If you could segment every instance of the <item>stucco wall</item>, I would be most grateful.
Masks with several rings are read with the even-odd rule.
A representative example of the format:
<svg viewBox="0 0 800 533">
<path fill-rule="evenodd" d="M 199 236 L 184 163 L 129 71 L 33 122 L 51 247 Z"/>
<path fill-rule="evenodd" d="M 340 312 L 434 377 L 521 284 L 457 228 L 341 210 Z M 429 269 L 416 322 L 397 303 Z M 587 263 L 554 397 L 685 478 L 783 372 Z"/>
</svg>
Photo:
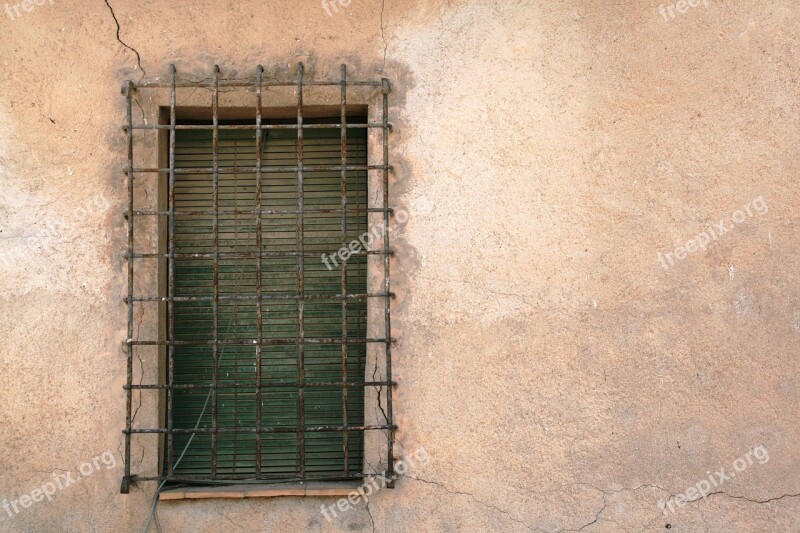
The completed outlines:
<svg viewBox="0 0 800 533">
<path fill-rule="evenodd" d="M 215 62 L 229 75 L 250 76 L 258 64 L 287 66 L 302 60 L 323 76 L 347 62 L 354 76 L 392 79 L 392 202 L 411 214 L 394 238 L 395 336 L 396 413 L 400 450 L 423 447 L 430 460 L 415 465 L 397 485 L 328 523 L 318 509 L 332 497 L 161 502 L 157 510 L 164 531 L 658 531 L 800 531 L 800 466 L 797 349 L 800 332 L 798 205 L 798 9 L 794 0 L 758 1 L 701 0 L 660 11 L 657 1 L 475 1 L 355 0 L 328 15 L 318 1 L 170 2 L 111 0 L 122 40 L 138 52 L 147 79 L 164 78 L 171 62 L 193 77 L 207 76 Z M 88 476 L 15 514 L 0 510 L 3 531 L 142 531 L 156 484 L 147 482 L 119 495 L 125 376 L 125 260 L 124 100 L 118 93 L 123 80 L 141 78 L 134 53 L 117 41 L 115 19 L 103 0 L 50 0 L 0 14 L 0 423 L 0 497 L 13 501 L 110 450 L 116 462 L 96 460 Z M 661 513 L 659 504 L 712 476 L 715 494 Z M 720 468 L 735 476 L 718 483 Z M 709 233 L 722 219 L 725 233 Z"/>
</svg>

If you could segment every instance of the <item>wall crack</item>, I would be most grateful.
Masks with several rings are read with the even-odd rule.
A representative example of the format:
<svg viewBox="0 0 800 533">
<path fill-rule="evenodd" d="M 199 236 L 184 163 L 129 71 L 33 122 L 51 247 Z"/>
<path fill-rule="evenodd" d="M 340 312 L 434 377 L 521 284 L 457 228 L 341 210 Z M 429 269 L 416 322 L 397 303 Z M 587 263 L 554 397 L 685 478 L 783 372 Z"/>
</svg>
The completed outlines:
<svg viewBox="0 0 800 533">
<path fill-rule="evenodd" d="M 779 496 L 773 497 L 763 500 L 752 499 L 745 496 L 738 496 L 729 494 L 723 491 L 710 492 L 707 497 L 718 495 L 723 495 L 729 498 L 743 500 L 757 504 L 765 504 L 781 500 L 785 498 L 791 498 L 800 497 L 800 493 L 790 493 Z M 688 501 L 686 503 L 694 503 L 704 498 L 703 497 Z"/>
<path fill-rule="evenodd" d="M 116 40 L 126 48 L 130 50 L 136 55 L 137 63 L 138 68 L 142 71 L 142 75 L 139 81 L 143 79 L 146 73 L 141 64 L 141 59 L 140 55 L 138 51 L 121 40 L 120 35 L 121 28 L 118 20 L 115 14 L 113 9 L 108 0 L 104 0 L 104 1 L 110 12 L 116 26 Z"/>
<path fill-rule="evenodd" d="M 369 503 L 367 500 L 365 507 L 371 523 L 372 533 L 375 533 L 375 524 L 373 516 L 370 509 L 369 508 Z"/>
<path fill-rule="evenodd" d="M 478 499 L 472 493 L 456 491 L 450 489 L 443 484 L 435 481 L 415 477 L 408 475 L 404 475 L 403 478 L 411 479 L 417 481 L 436 486 L 451 494 L 468 496 L 477 503 L 483 506 L 496 510 L 505 515 L 511 520 L 519 524 L 532 531 L 544 531 L 542 530 L 528 525 L 511 515 L 510 512 L 491 504 Z"/>
<path fill-rule="evenodd" d="M 384 46 L 383 53 L 383 58 L 381 70 L 382 75 L 385 67 L 388 44 L 385 38 L 384 27 L 384 18 L 385 4 L 385 0 L 382 0 L 381 4 L 380 21 L 381 38 L 383 42 Z"/>
</svg>

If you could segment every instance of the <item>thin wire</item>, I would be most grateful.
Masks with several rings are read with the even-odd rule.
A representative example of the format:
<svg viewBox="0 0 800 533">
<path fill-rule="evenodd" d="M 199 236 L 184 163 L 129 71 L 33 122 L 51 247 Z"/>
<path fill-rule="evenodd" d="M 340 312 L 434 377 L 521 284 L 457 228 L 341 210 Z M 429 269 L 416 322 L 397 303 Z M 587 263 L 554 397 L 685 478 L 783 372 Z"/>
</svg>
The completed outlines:
<svg viewBox="0 0 800 533">
<path fill-rule="evenodd" d="M 144 532 L 147 533 L 154 516 L 158 525 L 158 519 L 156 513 L 156 508 L 158 501 L 158 497 L 161 490 L 167 481 L 165 480 L 161 482 L 154 495 L 150 513 Z M 193 429 L 198 429 L 201 421 L 207 409 L 211 395 L 212 390 L 209 389 L 203 408 Z M 178 465 L 188 450 L 197 433 L 192 433 L 186 446 L 172 468 Z M 236 281 L 237 294 L 240 286 L 240 282 L 245 270 L 238 271 L 239 276 Z M 238 301 L 234 301 L 234 322 L 235 322 L 238 310 Z M 219 361 L 221 362 L 223 356 L 227 345 L 223 345 L 220 354 Z M 226 332 L 227 337 L 233 322 L 229 322 Z M 156 529 L 160 532 L 160 527 Z"/>
<path fill-rule="evenodd" d="M 157 530 L 160 531 L 160 527 L 158 527 L 158 519 L 156 513 L 156 506 L 158 502 L 158 497 L 162 488 L 166 484 L 166 480 L 161 482 L 154 495 L 148 520 L 145 528 L 144 533 L 148 532 L 151 523 L 154 517 L 156 518 Z M 200 423 L 209 403 L 211 395 L 211 390 L 209 390 L 205 403 L 195 426 L 194 429 L 198 429 Z M 187 451 L 197 433 L 192 433 L 186 446 L 178 459 L 175 463 L 174 467 L 177 467 Z"/>
<path fill-rule="evenodd" d="M 154 518 L 156 522 L 157 531 L 161 532 L 156 510 L 159 499 L 158 497 L 167 480 L 163 480 L 156 490 L 154 494 L 148 519 L 144 532 L 147 533 Z M 209 389 L 203 408 L 193 429 L 197 430 L 207 409 L 211 397 L 212 389 Z M 188 450 L 197 433 L 191 433 L 190 437 L 186 445 L 181 454 L 173 466 L 173 469 L 178 466 Z M 238 300 L 234 300 L 233 320 L 229 323 L 224 335 L 227 337 L 230 331 L 232 325 L 236 323 L 238 315 Z M 237 272 L 238 276 L 235 287 L 236 289 L 235 293 L 239 294 L 240 285 L 244 272 L 244 264 L 241 271 Z M 234 248 L 238 248 L 238 223 L 234 223 Z M 219 355 L 218 364 L 222 359 L 228 345 L 223 345 Z M 235 184 L 237 174 L 234 174 L 234 182 Z"/>
</svg>

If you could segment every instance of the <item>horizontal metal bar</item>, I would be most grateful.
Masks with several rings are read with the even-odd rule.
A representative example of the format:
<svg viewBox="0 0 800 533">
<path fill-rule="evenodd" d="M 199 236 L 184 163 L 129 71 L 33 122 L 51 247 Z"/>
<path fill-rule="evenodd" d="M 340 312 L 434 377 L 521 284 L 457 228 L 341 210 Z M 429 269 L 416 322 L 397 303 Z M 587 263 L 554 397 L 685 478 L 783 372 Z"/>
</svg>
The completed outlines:
<svg viewBox="0 0 800 533">
<path fill-rule="evenodd" d="M 273 210 L 265 209 L 257 210 L 253 209 L 247 210 L 226 210 L 222 209 L 218 211 L 208 210 L 174 210 L 174 215 L 254 215 L 258 214 L 267 215 L 295 215 L 300 212 L 297 210 Z M 345 212 L 354 214 L 394 212 L 394 208 L 363 208 L 349 207 Z M 316 209 L 311 208 L 302 210 L 304 214 L 338 214 L 342 213 L 342 208 Z M 135 216 L 170 216 L 170 211 L 143 211 L 133 211 Z M 126 211 L 124 215 L 127 220 L 128 216 Z"/>
<path fill-rule="evenodd" d="M 395 429 L 397 426 L 393 424 L 385 424 L 383 425 L 345 426 L 320 426 L 300 428 L 296 427 L 262 427 L 259 431 L 255 428 L 229 428 L 225 427 L 209 428 L 174 428 L 171 433 L 178 434 L 189 434 L 200 433 L 204 434 L 221 433 L 238 433 L 245 434 L 268 433 L 297 433 L 324 432 L 365 431 Z M 129 433 L 134 434 L 166 434 L 170 432 L 165 428 L 149 428 L 147 429 L 131 429 Z M 128 433 L 128 430 L 123 430 L 123 433 Z"/>
<path fill-rule="evenodd" d="M 250 339 L 218 339 L 215 344 L 215 340 L 191 340 L 160 341 L 150 340 L 146 341 L 129 339 L 126 342 L 127 345 L 150 346 L 203 346 L 224 345 L 294 345 L 298 343 L 298 338 L 285 338 L 263 339 L 260 342 L 256 339 L 248 338 Z M 378 343 L 396 343 L 396 338 L 361 338 L 350 337 L 347 341 L 351 344 Z M 304 337 L 303 344 L 315 344 L 323 345 L 328 344 L 339 345 L 342 341 L 341 337 L 335 338 L 314 338 Z"/>
<path fill-rule="evenodd" d="M 155 258 L 198 259 L 219 257 L 220 258 L 240 259 L 255 258 L 260 255 L 256 252 L 220 252 L 217 254 L 212 252 L 208 253 L 177 253 L 173 254 L 165 253 L 133 253 L 132 258 Z M 392 255 L 393 251 L 377 250 L 360 250 L 355 252 L 349 252 L 349 256 L 372 255 Z M 300 252 L 261 252 L 260 257 L 297 257 Z M 311 257 L 320 258 L 320 252 L 302 252 L 303 257 Z M 126 259 L 130 258 L 130 254 L 124 253 Z"/>
<path fill-rule="evenodd" d="M 300 127 L 304 129 L 339 129 L 343 127 L 340 123 L 331 123 L 329 124 L 304 124 L 300 126 L 296 124 L 262 124 L 259 129 L 297 129 Z M 393 129 L 391 123 L 387 124 L 380 122 L 378 123 L 348 123 L 344 127 L 352 129 L 381 128 Z M 218 130 L 257 130 L 256 124 L 228 124 L 218 126 Z M 173 128 L 177 130 L 205 130 L 210 131 L 214 129 L 213 125 L 185 124 L 178 124 Z M 167 130 L 171 129 L 170 125 L 154 125 L 136 124 L 131 127 L 134 130 Z M 123 131 L 127 131 L 127 125 L 122 126 Z"/>
<path fill-rule="evenodd" d="M 343 299 L 350 300 L 363 300 L 367 298 L 388 297 L 395 297 L 395 293 L 384 293 L 363 293 L 349 294 L 342 296 L 341 294 L 329 295 L 298 294 L 280 295 L 243 295 L 219 296 L 217 299 L 221 301 L 249 301 L 272 300 L 295 300 L 299 298 L 306 300 L 332 300 L 339 301 Z M 179 296 L 169 297 L 147 296 L 135 296 L 130 299 L 124 296 L 125 303 L 134 302 L 160 302 L 203 301 L 212 301 L 214 296 Z"/>
<path fill-rule="evenodd" d="M 199 167 L 195 168 L 185 167 L 172 169 L 150 167 L 134 168 L 132 173 L 164 173 L 172 171 L 176 174 L 211 174 L 215 172 L 219 174 L 246 173 L 255 173 L 259 168 L 254 166 L 252 167 L 220 167 L 216 169 L 212 167 Z M 278 166 L 272 165 L 262 165 L 261 171 L 269 173 L 288 172 L 297 172 L 299 167 L 295 165 L 284 165 Z M 303 165 L 301 169 L 305 172 L 332 171 L 342 171 L 343 165 Z M 346 165 L 345 169 L 349 171 L 384 170 L 393 170 L 393 166 L 377 165 Z M 125 169 L 124 173 L 127 175 L 129 171 Z"/>
<path fill-rule="evenodd" d="M 257 474 L 230 474 L 218 473 L 217 477 L 212 480 L 208 474 L 181 474 L 173 476 L 131 476 L 130 481 L 134 483 L 148 481 L 163 481 L 171 483 L 193 483 L 202 482 L 205 486 L 222 485 L 226 485 L 225 481 L 273 481 L 283 483 L 297 482 L 298 483 L 324 481 L 363 481 L 364 477 L 378 475 L 378 473 L 355 473 L 348 476 L 306 476 L 302 478 L 298 478 L 295 473 L 285 475 L 267 474 L 255 475 Z"/>
<path fill-rule="evenodd" d="M 192 81 L 179 81 L 175 83 L 175 87 L 180 88 L 201 88 L 214 89 L 214 83 L 213 78 L 208 80 Z M 218 87 L 248 87 L 256 89 L 257 81 L 228 80 L 220 79 L 218 83 Z M 167 88 L 173 86 L 168 82 L 143 82 L 138 84 L 131 82 L 134 89 L 151 88 Z M 299 81 L 262 81 L 261 87 L 295 87 L 299 86 Z M 302 81 L 302 87 L 315 86 L 341 86 L 341 81 Z M 382 87 L 382 81 L 348 81 L 345 83 L 349 86 Z"/>
<path fill-rule="evenodd" d="M 172 385 L 164 384 L 135 384 L 123 386 L 125 390 L 177 390 L 210 389 L 214 388 L 221 389 L 238 389 L 242 388 L 249 389 L 298 388 L 302 384 L 298 382 L 278 382 L 262 381 L 261 386 L 258 388 L 255 382 L 251 383 L 209 384 L 176 384 Z M 368 387 L 397 386 L 397 382 L 381 381 L 353 382 L 316 382 L 304 381 L 301 386 L 308 387 Z"/>
</svg>

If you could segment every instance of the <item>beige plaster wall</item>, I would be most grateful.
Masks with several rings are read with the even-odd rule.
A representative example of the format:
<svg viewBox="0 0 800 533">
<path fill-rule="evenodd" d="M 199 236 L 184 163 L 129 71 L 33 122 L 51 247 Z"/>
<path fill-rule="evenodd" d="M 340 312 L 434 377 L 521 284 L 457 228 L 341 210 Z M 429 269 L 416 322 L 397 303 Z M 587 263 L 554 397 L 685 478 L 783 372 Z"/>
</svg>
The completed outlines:
<svg viewBox="0 0 800 533">
<path fill-rule="evenodd" d="M 394 237 L 395 336 L 396 412 L 400 450 L 423 447 L 431 459 L 412 468 L 397 485 L 329 522 L 318 511 L 331 497 L 161 502 L 157 508 L 163 531 L 660 531 L 800 531 L 800 466 L 797 349 L 800 332 L 798 208 L 798 63 L 800 11 L 792 0 L 757 1 L 701 0 L 659 12 L 659 1 L 355 0 L 328 16 L 319 1 L 214 1 L 170 2 L 111 0 L 122 41 L 139 52 L 146 79 L 164 78 L 171 62 L 188 77 L 207 77 L 216 62 L 227 76 L 251 76 L 257 64 L 285 69 L 302 60 L 319 76 L 333 76 L 342 61 L 360 78 L 387 76 L 392 80 L 392 201 L 411 215 Z M 125 260 L 124 99 L 118 93 L 123 79 L 142 77 L 134 52 L 117 41 L 115 19 L 103 0 L 49 0 L 0 14 L 0 484 L 0 498 L 16 500 L 106 451 L 114 452 L 116 468 L 97 461 L 90 475 L 12 516 L 0 509 L 0 531 L 143 531 L 155 485 L 147 482 L 119 495 L 124 408 Z M 736 474 L 706 497 L 662 515 L 657 503 L 684 492 L 721 468 Z M 665 270 L 657 253 L 671 252 L 722 219 L 728 231 Z M 769 454 L 736 473 L 734 462 L 759 445 Z M 752 208 L 739 224 L 731 221 L 745 204 Z M 156 460 L 149 450 L 133 464 Z"/>
</svg>

